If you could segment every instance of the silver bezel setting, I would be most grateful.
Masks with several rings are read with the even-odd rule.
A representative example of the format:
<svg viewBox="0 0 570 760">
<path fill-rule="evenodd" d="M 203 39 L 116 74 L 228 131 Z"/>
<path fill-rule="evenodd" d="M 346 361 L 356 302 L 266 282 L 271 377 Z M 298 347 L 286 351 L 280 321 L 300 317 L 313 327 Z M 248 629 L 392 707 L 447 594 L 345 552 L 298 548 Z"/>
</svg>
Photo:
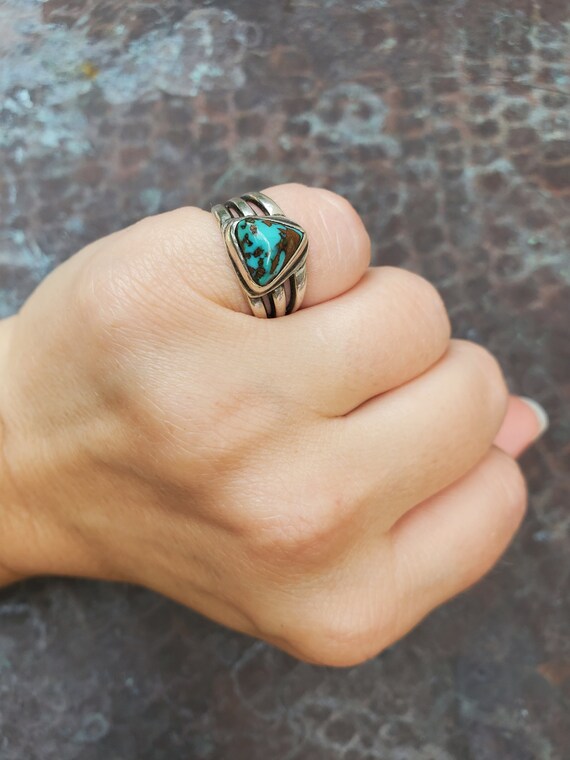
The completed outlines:
<svg viewBox="0 0 570 760">
<path fill-rule="evenodd" d="M 304 230 L 293 221 L 285 217 L 255 215 L 232 218 L 230 222 L 226 224 L 223 232 L 227 248 L 234 267 L 242 285 L 252 297 L 263 297 L 285 282 L 299 265 L 307 250 L 308 244 L 307 236 Z M 237 225 L 244 221 L 268 221 L 286 224 L 301 230 L 302 234 L 301 242 L 297 250 L 279 275 L 267 285 L 260 285 L 252 279 L 242 256 L 236 234 Z"/>
<path fill-rule="evenodd" d="M 248 192 L 232 198 L 225 203 L 213 206 L 211 210 L 220 227 L 228 254 L 239 283 L 248 301 L 254 316 L 262 319 L 280 317 L 293 313 L 301 306 L 307 286 L 307 271 L 306 262 L 309 243 L 307 234 L 302 226 L 286 217 L 278 204 L 262 192 Z M 289 225 L 301 231 L 303 236 L 298 248 L 281 273 L 271 283 L 260 285 L 252 279 L 242 254 L 235 232 L 237 224 L 245 219 L 279 222 Z"/>
</svg>

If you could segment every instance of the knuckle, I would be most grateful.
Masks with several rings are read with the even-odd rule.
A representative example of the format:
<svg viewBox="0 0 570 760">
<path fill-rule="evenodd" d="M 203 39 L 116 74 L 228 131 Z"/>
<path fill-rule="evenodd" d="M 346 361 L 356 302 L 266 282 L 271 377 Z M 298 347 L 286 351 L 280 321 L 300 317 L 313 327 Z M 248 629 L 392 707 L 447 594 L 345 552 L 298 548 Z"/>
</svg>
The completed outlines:
<svg viewBox="0 0 570 760">
<path fill-rule="evenodd" d="M 497 448 L 493 452 L 496 466 L 493 470 L 493 485 L 498 492 L 503 506 L 503 512 L 507 521 L 516 527 L 522 519 L 526 511 L 527 503 L 527 485 L 519 464 L 511 457 Z"/>
<path fill-rule="evenodd" d="M 337 560 L 342 555 L 356 528 L 357 523 L 356 516 L 357 504 L 346 491 L 339 488 L 333 491 L 329 485 L 324 486 L 318 481 L 288 497 L 282 503 L 279 514 L 273 514 L 264 520 L 261 529 L 259 522 L 254 520 L 252 532 L 256 553 L 273 565 L 282 565 L 286 568 L 294 567 L 301 570 L 308 567 L 321 566 L 329 562 Z"/>
<path fill-rule="evenodd" d="M 130 264 L 138 291 L 144 298 L 145 304 L 153 304 L 153 313 L 162 317 L 167 323 L 186 321 L 190 304 L 197 310 L 201 301 L 194 297 L 201 289 L 200 282 L 212 284 L 212 277 L 225 273 L 225 260 L 218 255 L 222 241 L 212 215 L 201 209 L 189 206 L 180 208 L 141 220 L 129 229 L 129 248 L 139 256 L 132 256 Z"/>
<path fill-rule="evenodd" d="M 443 300 L 440 294 L 434 285 L 426 279 L 412 273 L 413 281 L 413 288 L 417 301 L 420 305 L 422 312 L 422 316 L 430 317 L 430 322 L 435 322 L 443 326 L 446 336 L 449 337 L 451 330 L 448 314 Z"/>
<path fill-rule="evenodd" d="M 344 223 L 350 230 L 352 239 L 354 240 L 353 250 L 357 252 L 361 252 L 366 259 L 365 263 L 366 265 L 370 262 L 371 254 L 371 240 L 368 232 L 361 217 L 350 201 L 343 196 L 324 188 L 313 188 L 312 191 L 318 194 L 320 201 L 331 207 L 334 215 Z"/>
<path fill-rule="evenodd" d="M 75 311 L 83 327 L 87 329 L 92 339 L 100 338 L 102 345 L 108 345 L 108 338 L 115 333 L 118 327 L 126 324 L 129 320 L 129 308 L 128 288 L 124 287 L 118 265 L 109 265 L 104 258 L 95 257 L 84 266 L 78 279 L 74 294 L 74 303 Z"/>
<path fill-rule="evenodd" d="M 339 530 L 337 517 L 328 505 L 325 509 L 299 504 L 273 519 L 269 528 L 265 528 L 260 535 L 258 526 L 257 542 L 258 550 L 267 555 L 275 564 L 283 560 L 287 564 L 294 561 L 297 566 L 311 564 L 334 552 L 338 542 Z"/>
<path fill-rule="evenodd" d="M 373 657 L 390 643 L 390 638 L 386 633 L 387 627 L 374 608 L 357 608 L 348 598 L 338 599 L 333 597 L 328 599 L 328 605 L 324 606 L 322 602 L 318 605 L 312 604 L 308 610 L 303 609 L 297 618 L 304 622 L 288 632 L 288 640 L 303 658 L 320 665 L 339 667 L 348 667 L 359 664 Z"/>
<path fill-rule="evenodd" d="M 166 316 L 169 304 L 177 303 L 176 290 L 188 272 L 187 249 L 187 229 L 201 229 L 199 224 L 194 225 L 195 215 L 205 212 L 189 207 L 142 219 L 119 233 L 114 243 L 99 252 L 85 263 L 77 285 L 75 296 L 79 312 L 94 333 L 119 336 L 122 328 L 130 330 Z M 181 285 L 186 296 L 191 291 Z"/>
<path fill-rule="evenodd" d="M 305 184 L 301 182 L 286 182 L 274 187 L 265 189 L 265 192 L 268 192 L 270 196 L 274 189 L 283 189 L 289 191 L 293 194 L 299 195 L 304 194 L 314 189 Z"/>
<path fill-rule="evenodd" d="M 357 220 L 361 223 L 360 217 L 354 207 L 347 198 L 335 192 L 325 188 L 315 188 L 321 199 L 325 199 L 329 203 L 335 207 L 336 211 L 341 213 L 344 216 L 349 217 L 353 220 Z"/>
<path fill-rule="evenodd" d="M 493 422 L 503 419 L 508 401 L 508 391 L 502 370 L 496 358 L 486 348 L 474 343 L 462 341 L 458 341 L 457 346 L 463 353 L 473 369 L 469 374 L 474 386 L 473 391 L 478 396 L 481 403 L 480 407 L 488 412 L 490 418 Z"/>
<path fill-rule="evenodd" d="M 145 327 L 156 322 L 160 316 L 160 311 L 156 309 L 152 274 L 143 255 L 129 259 L 120 250 L 116 256 L 104 255 L 87 263 L 78 279 L 74 294 L 74 306 L 80 323 L 94 343 L 105 354 L 131 354 L 137 341 L 144 338 Z"/>
<path fill-rule="evenodd" d="M 181 207 L 171 211 L 141 219 L 128 230 L 134 242 L 141 243 L 147 249 L 159 251 L 160 254 L 174 252 L 180 249 L 185 250 L 187 246 L 188 231 L 198 229 L 202 226 L 203 216 L 205 212 L 195 207 Z"/>
<path fill-rule="evenodd" d="M 390 267 L 383 268 L 394 277 L 398 284 L 396 287 L 403 297 L 402 302 L 413 304 L 414 308 L 411 312 L 415 321 L 419 318 L 427 322 L 430 329 L 427 331 L 432 339 L 434 332 L 448 341 L 451 333 L 451 327 L 448 313 L 442 298 L 435 286 L 426 279 L 415 273 Z"/>
</svg>

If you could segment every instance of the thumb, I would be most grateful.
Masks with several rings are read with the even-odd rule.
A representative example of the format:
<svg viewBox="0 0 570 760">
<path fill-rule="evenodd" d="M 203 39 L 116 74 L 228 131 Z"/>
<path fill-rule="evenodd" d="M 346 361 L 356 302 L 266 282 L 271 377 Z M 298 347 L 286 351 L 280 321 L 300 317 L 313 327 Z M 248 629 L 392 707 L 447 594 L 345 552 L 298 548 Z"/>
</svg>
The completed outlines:
<svg viewBox="0 0 570 760">
<path fill-rule="evenodd" d="M 510 396 L 506 414 L 502 425 L 493 443 L 512 457 L 517 457 L 546 431 L 549 424 L 548 415 L 541 405 L 532 399 L 515 396 Z"/>
</svg>

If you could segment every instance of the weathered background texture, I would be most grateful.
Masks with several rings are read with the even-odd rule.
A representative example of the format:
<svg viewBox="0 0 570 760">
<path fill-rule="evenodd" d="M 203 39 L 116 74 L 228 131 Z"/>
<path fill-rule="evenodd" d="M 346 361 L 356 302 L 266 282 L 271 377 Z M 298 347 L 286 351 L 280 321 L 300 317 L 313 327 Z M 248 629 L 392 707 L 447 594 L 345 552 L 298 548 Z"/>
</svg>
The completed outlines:
<svg viewBox="0 0 570 760">
<path fill-rule="evenodd" d="M 290 179 L 324 185 L 348 196 L 365 218 L 375 244 L 375 260 L 415 269 L 437 283 L 451 310 L 456 334 L 485 343 L 501 358 L 513 390 L 540 399 L 553 418 L 548 436 L 523 462 L 531 487 L 531 511 L 513 547 L 487 579 L 431 616 L 406 639 L 366 665 L 345 672 L 314 668 L 217 626 L 172 603 L 140 589 L 58 579 L 36 581 L 4 591 L 0 598 L 0 759 L 5 760 L 560 760 L 570 757 L 570 701 L 568 445 L 570 422 L 562 403 L 569 387 L 570 217 L 570 7 L 567 0 L 339 0 L 240 1 L 2 0 L 0 7 L 0 312 L 11 314 L 46 273 L 88 241 L 151 213 L 185 204 L 207 205 L 243 190 Z"/>
</svg>

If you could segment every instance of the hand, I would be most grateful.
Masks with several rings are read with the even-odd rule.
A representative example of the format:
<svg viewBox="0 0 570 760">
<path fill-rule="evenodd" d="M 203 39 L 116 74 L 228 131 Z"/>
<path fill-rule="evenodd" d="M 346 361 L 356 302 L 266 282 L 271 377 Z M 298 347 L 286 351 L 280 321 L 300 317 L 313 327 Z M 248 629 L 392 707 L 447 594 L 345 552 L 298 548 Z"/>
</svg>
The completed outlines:
<svg viewBox="0 0 570 760">
<path fill-rule="evenodd" d="M 46 278 L 16 317 L 2 324 L 0 410 L 3 434 L 0 498 L 3 503 L 0 550 L 6 580 L 42 573 L 72 574 L 138 583 L 157 590 L 226 625 L 268 641 L 307 661 L 343 666 L 362 661 L 403 635 L 434 607 L 472 584 L 494 564 L 523 518 L 526 488 L 514 459 L 493 445 L 508 407 L 508 393 L 497 362 L 481 347 L 452 339 L 445 309 L 433 286 L 413 274 L 393 268 L 369 268 L 370 242 L 359 218 L 346 201 L 327 191 L 286 184 L 266 191 L 309 233 L 308 287 L 303 310 L 278 320 L 259 320 L 250 315 L 212 214 L 190 207 L 145 220 L 88 246 Z M 540 432 L 530 406 L 513 399 L 501 434 L 504 446 L 514 455 Z"/>
</svg>

